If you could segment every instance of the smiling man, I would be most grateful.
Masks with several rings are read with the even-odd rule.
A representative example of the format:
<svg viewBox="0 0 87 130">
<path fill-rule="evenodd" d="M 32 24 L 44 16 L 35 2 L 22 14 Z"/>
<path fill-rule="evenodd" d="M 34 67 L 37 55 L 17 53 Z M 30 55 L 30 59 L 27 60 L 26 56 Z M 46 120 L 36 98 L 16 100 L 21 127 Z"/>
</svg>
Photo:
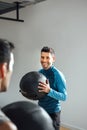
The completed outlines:
<svg viewBox="0 0 87 130">
<path fill-rule="evenodd" d="M 59 130 L 60 128 L 60 120 L 61 106 L 60 101 L 65 101 L 67 97 L 66 85 L 66 81 L 63 74 L 52 64 L 55 62 L 55 53 L 53 49 L 49 47 L 46 46 L 41 49 L 41 53 L 40 62 L 42 67 L 43 68 L 39 70 L 39 72 L 45 75 L 48 80 L 48 82 L 46 83 L 40 82 L 38 87 L 39 91 L 39 92 L 43 92 L 47 94 L 42 98 L 38 102 L 41 107 L 42 107 L 47 111 L 51 118 L 52 118 L 55 129 L 55 130 Z"/>
</svg>

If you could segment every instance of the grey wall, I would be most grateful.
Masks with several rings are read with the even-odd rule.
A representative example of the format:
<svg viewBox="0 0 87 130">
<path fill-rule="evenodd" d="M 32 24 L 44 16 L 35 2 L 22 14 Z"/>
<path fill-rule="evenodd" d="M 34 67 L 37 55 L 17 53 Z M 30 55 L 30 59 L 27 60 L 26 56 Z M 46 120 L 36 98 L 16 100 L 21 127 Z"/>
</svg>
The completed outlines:
<svg viewBox="0 0 87 130">
<path fill-rule="evenodd" d="M 15 43 L 16 48 L 14 53 L 15 55 L 15 61 L 14 70 L 12 78 L 8 92 L 0 94 L 0 98 L 1 106 L 3 106 L 11 102 L 21 100 L 26 100 L 19 92 L 19 83 L 22 76 L 26 73 L 33 70 L 37 70 L 41 67 L 39 62 L 40 54 L 40 50 L 45 44 L 54 48 L 56 52 L 56 64 L 55 62 L 56 67 L 60 69 L 64 74 L 66 78 L 67 82 L 67 84 L 68 98 L 66 102 L 61 102 L 62 107 L 62 111 L 61 120 L 63 124 L 83 130 L 87 130 L 87 125 L 86 121 L 87 115 L 86 111 L 87 109 L 87 100 L 86 102 L 87 96 L 87 75 L 86 77 L 87 71 L 87 36 L 87 0 L 48 0 L 35 5 L 29 6 L 28 6 L 20 11 L 20 18 L 25 20 L 25 22 L 23 23 L 19 23 L 17 22 L 0 20 L 0 37 L 2 38 L 6 38 L 10 40 Z M 15 17 L 15 12 L 10 12 L 12 13 L 6 14 L 6 16 Z"/>
</svg>

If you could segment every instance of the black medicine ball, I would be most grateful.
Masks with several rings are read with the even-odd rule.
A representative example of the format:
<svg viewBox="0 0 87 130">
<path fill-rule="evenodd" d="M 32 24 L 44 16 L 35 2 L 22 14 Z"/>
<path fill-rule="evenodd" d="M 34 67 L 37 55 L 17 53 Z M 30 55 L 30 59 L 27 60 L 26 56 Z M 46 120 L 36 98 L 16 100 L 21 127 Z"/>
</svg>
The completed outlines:
<svg viewBox="0 0 87 130">
<path fill-rule="evenodd" d="M 32 101 L 20 101 L 12 103 L 11 103 L 2 108 L 2 111 L 10 118 L 13 123 L 17 126 L 18 130 L 54 130 L 53 123 L 50 117 L 46 111 L 37 104 Z"/>
<path fill-rule="evenodd" d="M 46 93 L 39 92 L 38 90 L 38 86 L 40 81 L 46 83 L 46 79 L 47 80 L 45 76 L 42 74 L 36 71 L 33 71 L 29 72 L 23 76 L 21 80 L 20 81 L 20 91 L 24 97 L 28 98 L 29 99 L 38 100 L 45 96 Z"/>
</svg>

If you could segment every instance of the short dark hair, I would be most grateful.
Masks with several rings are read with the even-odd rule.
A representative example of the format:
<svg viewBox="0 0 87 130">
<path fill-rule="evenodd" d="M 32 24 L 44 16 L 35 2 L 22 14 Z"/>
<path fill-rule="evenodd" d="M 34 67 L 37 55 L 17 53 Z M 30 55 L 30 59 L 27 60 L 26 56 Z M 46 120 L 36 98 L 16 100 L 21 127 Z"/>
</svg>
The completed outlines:
<svg viewBox="0 0 87 130">
<path fill-rule="evenodd" d="M 54 49 L 50 47 L 46 46 L 44 46 L 41 50 L 41 52 L 47 52 L 53 54 L 55 54 Z"/>
<path fill-rule="evenodd" d="M 0 39 L 0 63 L 2 63 L 7 62 L 9 65 L 10 59 L 10 54 L 14 48 L 15 48 L 13 43 L 8 41 L 9 40 L 4 39 Z"/>
</svg>

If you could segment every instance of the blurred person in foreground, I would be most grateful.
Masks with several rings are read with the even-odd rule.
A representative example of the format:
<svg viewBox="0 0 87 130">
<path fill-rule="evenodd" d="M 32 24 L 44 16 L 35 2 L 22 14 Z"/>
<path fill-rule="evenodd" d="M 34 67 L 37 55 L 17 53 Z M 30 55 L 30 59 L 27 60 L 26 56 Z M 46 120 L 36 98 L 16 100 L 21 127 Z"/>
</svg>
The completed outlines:
<svg viewBox="0 0 87 130">
<path fill-rule="evenodd" d="M 0 39 L 0 92 L 4 92 L 8 90 L 9 85 L 13 69 L 14 60 L 14 56 L 12 51 L 14 48 L 14 44 L 10 42 L 9 41 L 4 39 Z M 13 122 L 11 122 L 11 121 L 0 109 L 0 130 L 17 130 L 17 128 Z"/>
</svg>

